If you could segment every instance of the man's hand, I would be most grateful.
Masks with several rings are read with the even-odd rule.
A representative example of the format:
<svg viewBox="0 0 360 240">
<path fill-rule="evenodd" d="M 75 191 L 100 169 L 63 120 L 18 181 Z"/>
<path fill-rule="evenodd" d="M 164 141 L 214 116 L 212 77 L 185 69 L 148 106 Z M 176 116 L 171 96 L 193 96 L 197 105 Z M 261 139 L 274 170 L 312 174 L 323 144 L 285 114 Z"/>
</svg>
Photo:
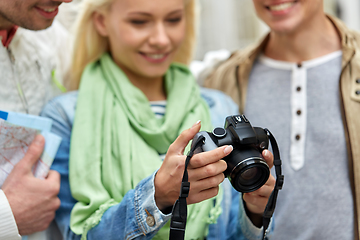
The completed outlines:
<svg viewBox="0 0 360 240">
<path fill-rule="evenodd" d="M 260 227 L 262 226 L 262 215 L 265 209 L 266 205 L 273 190 L 275 185 L 275 178 L 270 174 L 268 181 L 260 188 L 258 190 L 248 193 L 243 193 L 243 198 L 245 202 L 247 213 L 249 217 L 255 226 Z M 261 153 L 271 169 L 273 166 L 273 155 L 269 150 L 265 150 Z"/>
<path fill-rule="evenodd" d="M 59 193 L 60 185 L 60 175 L 56 171 L 50 170 L 47 178 L 43 180 L 41 179 L 35 178 L 31 171 L 34 164 L 35 165 L 42 154 L 45 142 L 43 136 L 38 135 L 29 147 L 23 159 L 19 163 L 15 165 L 12 171 L 8 176 L 3 184 L 2 189 L 8 200 L 17 224 L 20 235 L 26 235 L 46 229 L 54 218 L 55 216 L 55 211 L 60 207 L 60 201 L 57 195 Z"/>
</svg>

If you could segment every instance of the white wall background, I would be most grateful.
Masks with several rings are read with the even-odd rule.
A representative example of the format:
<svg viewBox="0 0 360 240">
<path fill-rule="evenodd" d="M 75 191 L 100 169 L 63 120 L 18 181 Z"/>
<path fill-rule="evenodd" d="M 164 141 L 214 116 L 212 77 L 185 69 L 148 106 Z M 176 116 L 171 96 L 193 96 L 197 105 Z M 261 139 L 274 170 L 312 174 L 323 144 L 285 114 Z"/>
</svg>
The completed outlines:
<svg viewBox="0 0 360 240">
<path fill-rule="evenodd" d="M 247 45 L 256 39 L 265 31 L 259 20 L 257 18 L 251 0 L 199 0 L 200 9 L 199 7 L 200 16 L 199 23 L 198 42 L 195 57 L 197 59 L 201 59 L 206 52 L 212 50 L 217 50 L 222 48 L 230 50 L 234 50 Z"/>
<path fill-rule="evenodd" d="M 360 31 L 360 0 L 338 0 L 337 3 L 338 5 L 340 18 L 345 22 L 347 26 L 358 31 Z"/>
</svg>

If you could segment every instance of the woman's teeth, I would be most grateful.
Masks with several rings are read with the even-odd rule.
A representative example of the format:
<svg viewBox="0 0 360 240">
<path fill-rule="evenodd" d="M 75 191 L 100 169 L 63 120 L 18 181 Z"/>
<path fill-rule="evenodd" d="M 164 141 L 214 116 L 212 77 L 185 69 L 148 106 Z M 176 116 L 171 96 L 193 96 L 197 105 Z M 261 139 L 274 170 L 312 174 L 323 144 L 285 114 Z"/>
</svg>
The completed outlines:
<svg viewBox="0 0 360 240">
<path fill-rule="evenodd" d="M 165 54 L 146 54 L 147 57 L 154 59 L 161 59 L 165 57 Z"/>
<path fill-rule="evenodd" d="M 272 11 L 281 11 L 289 8 L 294 5 L 294 2 L 289 2 L 280 4 L 277 5 L 269 6 L 269 9 Z"/>
</svg>

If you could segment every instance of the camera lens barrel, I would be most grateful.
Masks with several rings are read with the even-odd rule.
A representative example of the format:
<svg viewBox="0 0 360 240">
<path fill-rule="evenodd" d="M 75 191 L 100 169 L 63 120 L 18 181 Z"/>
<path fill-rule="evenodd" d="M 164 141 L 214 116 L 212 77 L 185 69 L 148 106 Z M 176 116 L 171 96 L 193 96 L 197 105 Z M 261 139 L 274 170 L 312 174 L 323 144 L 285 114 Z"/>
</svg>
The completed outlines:
<svg viewBox="0 0 360 240">
<path fill-rule="evenodd" d="M 223 160 L 227 161 L 228 167 L 224 173 L 229 179 L 232 185 L 237 191 L 246 193 L 254 191 L 258 189 L 265 184 L 269 177 L 270 173 L 270 169 L 266 162 L 262 157 L 261 153 L 255 148 L 250 148 L 242 149 L 234 148 L 233 152 Z"/>
</svg>

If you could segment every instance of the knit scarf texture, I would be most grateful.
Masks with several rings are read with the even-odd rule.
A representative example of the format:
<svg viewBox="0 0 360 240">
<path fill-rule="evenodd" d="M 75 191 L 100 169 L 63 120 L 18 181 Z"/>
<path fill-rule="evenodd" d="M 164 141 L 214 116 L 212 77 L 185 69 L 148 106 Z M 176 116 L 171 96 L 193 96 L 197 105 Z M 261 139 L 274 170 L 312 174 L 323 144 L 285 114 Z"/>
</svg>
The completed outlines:
<svg viewBox="0 0 360 240">
<path fill-rule="evenodd" d="M 156 118 L 144 93 L 134 86 L 123 72 L 113 61 L 109 54 L 105 53 L 99 60 L 90 64 L 86 67 L 82 76 L 78 97 L 75 118 L 72 131 L 69 170 L 70 185 L 73 197 L 78 201 L 72 210 L 70 224 L 72 231 L 86 239 L 87 232 L 98 224 L 107 209 L 121 202 L 125 194 L 132 189 L 144 178 L 153 174 L 161 165 L 162 161 L 159 155 L 166 153 L 170 145 L 182 131 L 189 128 L 198 120 L 202 121 L 202 131 L 212 131 L 209 109 L 205 101 L 201 98 L 199 89 L 193 76 L 185 65 L 174 63 L 170 66 L 164 77 L 164 84 L 167 96 L 167 103 L 165 116 L 160 119 Z M 214 199 L 210 199 L 197 204 L 189 205 L 185 239 L 202 239 L 206 236 L 209 224 L 214 223 L 221 212 L 220 203 L 223 194 L 219 193 L 214 207 Z M 154 239 L 169 239 L 169 223 L 159 230 Z M 189 149 L 189 144 L 184 152 L 185 155 Z"/>
</svg>

